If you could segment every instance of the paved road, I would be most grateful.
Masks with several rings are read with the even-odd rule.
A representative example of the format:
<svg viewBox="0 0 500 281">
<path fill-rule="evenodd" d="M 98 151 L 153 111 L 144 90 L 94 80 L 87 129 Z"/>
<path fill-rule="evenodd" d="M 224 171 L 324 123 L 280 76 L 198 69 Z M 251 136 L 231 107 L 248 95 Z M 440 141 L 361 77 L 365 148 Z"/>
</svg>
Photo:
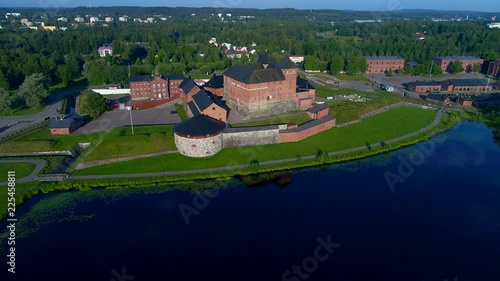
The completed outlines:
<svg viewBox="0 0 500 281">
<path fill-rule="evenodd" d="M 42 170 L 45 166 L 47 164 L 45 160 L 25 160 L 22 159 L 18 160 L 0 160 L 0 164 L 21 163 L 31 163 L 36 165 L 36 166 L 32 173 L 28 176 L 23 178 L 17 179 L 16 178 L 16 183 L 30 182 L 34 181 L 37 177 L 37 176 Z M 4 186 L 7 185 L 7 182 L 0 182 L 0 186 Z"/>
<path fill-rule="evenodd" d="M 177 113 L 171 113 L 175 110 L 174 103 L 172 103 L 165 106 L 150 109 L 140 110 L 117 110 L 105 112 L 96 119 L 75 131 L 73 134 L 76 135 L 88 134 L 98 132 L 105 132 L 113 128 L 131 126 L 130 115 L 132 115 L 134 126 L 147 125 L 154 125 L 175 124 L 181 121 Z"/>
<path fill-rule="evenodd" d="M 35 124 L 42 121 L 46 118 L 50 118 L 58 116 L 58 111 L 62 105 L 62 100 L 67 96 L 72 94 L 77 93 L 86 88 L 87 87 L 81 86 L 76 86 L 59 92 L 50 94 L 47 98 L 47 105 L 41 112 L 34 114 L 30 115 L 14 116 L 10 116 L 0 117 L 0 138 L 11 134 L 26 128 L 30 127 Z"/>
<path fill-rule="evenodd" d="M 243 165 L 240 165 L 224 167 L 205 169 L 183 171 L 163 172 L 152 173 L 130 174 L 103 175 L 89 176 L 73 176 L 69 179 L 81 180 L 90 179 L 106 179 L 129 178 L 152 177 L 162 177 L 167 176 L 188 174 L 207 173 L 222 171 L 226 171 L 250 167 L 247 163 Z M 440 109 L 437 113 L 435 119 L 432 124 L 418 131 L 396 138 L 382 142 L 388 144 L 395 143 L 418 135 L 426 132 L 437 126 L 440 123 L 442 116 L 446 109 Z M 341 155 L 364 150 L 368 149 L 368 146 L 372 148 L 374 147 L 381 146 L 381 143 L 376 143 L 365 146 L 329 153 L 329 156 L 334 156 Z M 260 165 L 271 165 L 297 161 L 297 158 L 288 158 L 290 159 L 277 160 L 264 162 L 260 162 Z M 302 157 L 303 160 L 315 159 L 317 155 L 312 155 L 310 156 Z"/>
</svg>

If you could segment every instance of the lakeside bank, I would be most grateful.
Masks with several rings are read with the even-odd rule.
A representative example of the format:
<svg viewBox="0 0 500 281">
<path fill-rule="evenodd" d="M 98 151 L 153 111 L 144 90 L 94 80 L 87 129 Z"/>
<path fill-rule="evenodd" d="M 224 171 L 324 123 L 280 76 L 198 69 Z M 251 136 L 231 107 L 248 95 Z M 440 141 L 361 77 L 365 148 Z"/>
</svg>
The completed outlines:
<svg viewBox="0 0 500 281">
<path fill-rule="evenodd" d="M 315 155 L 262 162 L 254 161 L 248 164 L 236 166 L 222 167 L 215 170 L 199 170 L 183 173 L 162 174 L 152 173 L 139 177 L 135 175 L 114 175 L 95 177 L 76 176 L 58 183 L 46 183 L 36 182 L 19 184 L 16 193 L 16 205 L 21 205 L 27 200 L 41 193 L 48 193 L 54 191 L 75 190 L 88 191 L 94 188 L 141 188 L 175 185 L 189 185 L 194 190 L 201 180 L 215 180 L 221 182 L 232 179 L 236 176 L 249 175 L 277 171 L 281 171 L 301 168 L 318 166 L 360 159 L 378 154 L 385 153 L 426 140 L 439 133 L 448 130 L 457 124 L 463 116 L 460 112 L 444 113 L 443 118 L 439 117 L 440 122 L 434 123 L 411 134 L 393 139 L 343 151 L 330 152 L 326 151 L 320 151 Z M 0 200 L 8 195 L 1 190 L 0 195 Z M 6 213 L 1 209 L 0 219 L 5 218 Z M 436 114 L 435 121 L 439 118 Z"/>
</svg>

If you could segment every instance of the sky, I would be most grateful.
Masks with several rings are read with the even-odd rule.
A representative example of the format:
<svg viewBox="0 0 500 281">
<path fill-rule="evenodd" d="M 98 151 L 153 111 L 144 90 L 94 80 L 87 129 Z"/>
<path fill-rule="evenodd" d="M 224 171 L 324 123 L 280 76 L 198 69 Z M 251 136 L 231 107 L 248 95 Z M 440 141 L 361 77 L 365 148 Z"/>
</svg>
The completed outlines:
<svg viewBox="0 0 500 281">
<path fill-rule="evenodd" d="M 283 5 L 289 8 L 304 9 L 319 9 L 389 11 L 403 9 L 424 9 L 447 10 L 466 10 L 492 12 L 500 12 L 500 0 L 390 0 L 317 0 L 313 1 L 295 0 L 140 0 L 72 0 L 30 0 L 14 1 L 0 0 L 0 7 L 40 7 L 45 8 L 49 7 L 62 8 L 66 7 L 87 6 L 91 5 L 92 7 L 101 6 L 161 6 L 174 7 L 178 6 L 191 7 L 219 7 L 242 8 L 281 8 Z"/>
</svg>

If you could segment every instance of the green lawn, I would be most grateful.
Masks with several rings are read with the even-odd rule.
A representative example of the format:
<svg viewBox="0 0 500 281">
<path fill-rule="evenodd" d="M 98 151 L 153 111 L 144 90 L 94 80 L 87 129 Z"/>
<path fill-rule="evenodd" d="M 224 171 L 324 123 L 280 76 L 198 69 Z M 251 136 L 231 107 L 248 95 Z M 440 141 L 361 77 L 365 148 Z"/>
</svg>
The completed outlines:
<svg viewBox="0 0 500 281">
<path fill-rule="evenodd" d="M 78 107 L 77 112 L 82 115 L 87 114 L 90 112 L 86 112 L 85 109 L 87 106 L 88 99 L 90 95 L 90 92 L 85 92 L 78 96 Z"/>
<path fill-rule="evenodd" d="M 11 163 L 7 164 L 1 163 L 0 166 L 0 182 L 4 182 L 7 181 L 7 176 L 9 171 L 15 171 L 16 175 L 15 175 L 17 179 L 20 179 L 27 176 L 35 169 L 36 165 L 31 163 Z"/>
<path fill-rule="evenodd" d="M 240 164 L 247 164 L 254 160 L 261 162 L 302 156 L 315 155 L 318 150 L 330 152 L 363 146 L 384 141 L 416 131 L 430 125 L 436 116 L 436 112 L 412 107 L 402 107 L 366 119 L 360 123 L 344 127 L 331 129 L 296 143 L 290 143 L 240 148 L 225 149 L 213 157 L 202 159 L 195 159 L 186 157 L 179 154 L 172 154 L 117 163 L 75 171 L 74 175 L 95 175 L 139 173 L 201 169 L 228 166 Z"/>
<path fill-rule="evenodd" d="M 134 127 L 134 135 L 131 134 L 130 128 L 115 128 L 104 135 L 102 142 L 99 143 L 83 161 L 92 161 L 131 156 L 147 154 L 166 151 L 172 151 L 176 150 L 173 134 L 173 125 L 162 125 L 160 126 L 138 126 Z"/>
<path fill-rule="evenodd" d="M 295 114 L 286 114 L 279 116 L 274 116 L 269 118 L 242 123 L 236 124 L 231 124 L 231 127 L 239 128 L 241 127 L 264 126 L 270 125 L 291 124 L 295 124 L 300 125 L 306 123 L 312 119 L 304 112 L 300 112 Z"/>
<path fill-rule="evenodd" d="M 5 153 L 28 152 L 51 151 L 67 150 L 74 146 L 75 144 L 80 143 L 93 142 L 98 139 L 99 135 L 103 133 L 98 133 L 83 135 L 55 136 L 51 136 L 48 126 L 44 126 L 36 130 L 31 133 L 19 138 L 14 139 L 0 145 L 0 152 Z"/>
<path fill-rule="evenodd" d="M 339 74 L 341 73 L 334 75 L 333 76 L 341 80 L 354 81 L 370 82 L 371 81 L 362 75 L 357 75 Z"/>
<path fill-rule="evenodd" d="M 188 118 L 188 116 L 184 108 L 181 104 L 175 104 L 174 106 L 181 121 L 187 120 Z"/>
</svg>

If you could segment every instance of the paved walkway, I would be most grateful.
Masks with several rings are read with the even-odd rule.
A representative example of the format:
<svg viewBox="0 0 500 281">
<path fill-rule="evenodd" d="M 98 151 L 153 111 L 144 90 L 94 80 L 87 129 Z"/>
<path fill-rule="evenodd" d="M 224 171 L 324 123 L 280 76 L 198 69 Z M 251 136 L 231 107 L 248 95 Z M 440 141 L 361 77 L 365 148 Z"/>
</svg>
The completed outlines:
<svg viewBox="0 0 500 281">
<path fill-rule="evenodd" d="M 104 179 L 127 178 L 154 177 L 162 177 L 167 176 L 188 174 L 207 173 L 222 171 L 226 171 L 250 167 L 249 163 L 248 164 L 240 165 L 223 167 L 204 169 L 182 171 L 162 172 L 152 173 L 130 174 L 103 175 L 89 176 L 72 176 L 71 179 L 79 180 L 84 179 Z M 434 122 L 426 127 L 417 131 L 400 137 L 374 144 L 370 144 L 365 146 L 334 152 L 327 154 L 330 156 L 334 156 L 341 155 L 364 150 L 382 145 L 382 143 L 389 144 L 405 140 L 426 132 L 434 128 L 440 123 L 442 116 L 446 109 L 440 109 L 437 113 Z M 292 162 L 297 161 L 297 158 L 290 158 L 286 159 L 261 162 L 259 163 L 261 166 Z M 316 155 L 309 155 L 311 156 L 301 157 L 302 160 L 316 159 Z"/>
<path fill-rule="evenodd" d="M 16 183 L 31 182 L 35 180 L 36 180 L 37 176 L 42 170 L 45 166 L 47 161 L 43 160 L 26 160 L 20 159 L 18 160 L 0 160 L 0 164 L 22 163 L 31 163 L 36 165 L 35 169 L 32 172 L 29 176 L 20 179 L 16 179 Z M 8 182 L 0 182 L 0 186 L 4 186 L 8 184 Z"/>
</svg>

